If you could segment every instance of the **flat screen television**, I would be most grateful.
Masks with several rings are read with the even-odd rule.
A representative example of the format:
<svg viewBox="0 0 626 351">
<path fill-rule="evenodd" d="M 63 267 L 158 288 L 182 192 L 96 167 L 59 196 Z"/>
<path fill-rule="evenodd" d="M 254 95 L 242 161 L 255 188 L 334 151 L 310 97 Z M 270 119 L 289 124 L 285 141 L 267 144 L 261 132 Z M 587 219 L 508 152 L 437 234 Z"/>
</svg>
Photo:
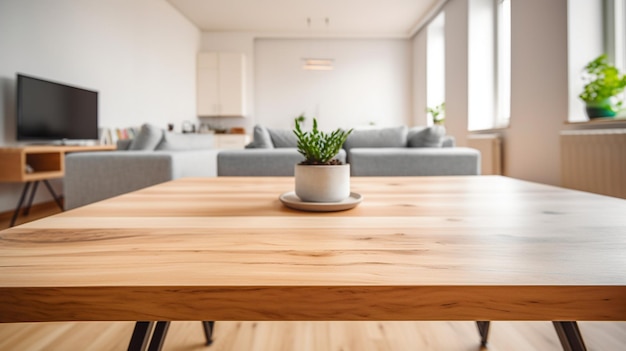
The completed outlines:
<svg viewBox="0 0 626 351">
<path fill-rule="evenodd" d="M 73 140 L 89 140 L 98 139 L 98 92 L 28 76 L 21 74 L 17 74 L 17 141 L 46 141 L 51 142 Z"/>
</svg>

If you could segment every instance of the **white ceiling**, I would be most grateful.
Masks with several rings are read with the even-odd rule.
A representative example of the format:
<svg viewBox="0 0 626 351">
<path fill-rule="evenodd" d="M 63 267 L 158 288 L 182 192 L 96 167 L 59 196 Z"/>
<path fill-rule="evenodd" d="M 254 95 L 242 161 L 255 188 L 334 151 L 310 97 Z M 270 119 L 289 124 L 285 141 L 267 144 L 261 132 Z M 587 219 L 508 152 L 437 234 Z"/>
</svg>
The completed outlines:
<svg viewBox="0 0 626 351">
<path fill-rule="evenodd" d="M 317 36 L 350 37 L 396 37 L 405 38 L 411 36 L 416 30 L 430 15 L 434 11 L 443 4 L 445 0 L 166 0 L 203 31 L 230 31 L 253 32 L 260 36 L 270 37 Z M 311 25 L 307 26 L 307 18 L 311 18 Z M 329 26 L 325 25 L 325 18 L 329 18 Z"/>
</svg>

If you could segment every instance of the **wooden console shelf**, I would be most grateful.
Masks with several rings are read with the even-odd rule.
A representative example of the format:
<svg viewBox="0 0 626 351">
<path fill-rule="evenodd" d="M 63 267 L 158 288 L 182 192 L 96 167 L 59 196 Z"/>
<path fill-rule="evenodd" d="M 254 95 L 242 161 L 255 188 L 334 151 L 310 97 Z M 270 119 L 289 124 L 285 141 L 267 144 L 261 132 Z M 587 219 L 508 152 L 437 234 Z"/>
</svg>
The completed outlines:
<svg viewBox="0 0 626 351">
<path fill-rule="evenodd" d="M 115 150 L 115 145 L 96 145 L 94 146 L 35 146 L 13 147 L 0 147 L 0 182 L 25 182 L 57 178 L 63 177 L 65 168 L 64 155 L 70 152 L 101 151 Z M 31 170 L 27 169 L 29 165 Z"/>
<path fill-rule="evenodd" d="M 20 182 L 25 183 L 18 203 L 11 219 L 10 226 L 14 225 L 30 189 L 30 195 L 23 213 L 28 214 L 37 190 L 39 183 L 43 182 L 59 207 L 63 210 L 63 206 L 59 196 L 58 197 L 47 180 L 51 179 L 64 177 L 65 167 L 65 154 L 72 152 L 105 151 L 116 149 L 116 145 L 96 145 L 92 146 L 34 146 L 12 147 L 0 147 L 0 182 Z"/>
</svg>

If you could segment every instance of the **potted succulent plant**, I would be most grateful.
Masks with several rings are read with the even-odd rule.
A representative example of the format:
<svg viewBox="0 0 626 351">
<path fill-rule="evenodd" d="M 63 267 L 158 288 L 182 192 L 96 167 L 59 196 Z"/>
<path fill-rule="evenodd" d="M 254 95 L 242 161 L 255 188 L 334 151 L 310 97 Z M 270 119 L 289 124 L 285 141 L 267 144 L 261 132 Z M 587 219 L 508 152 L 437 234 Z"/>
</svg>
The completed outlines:
<svg viewBox="0 0 626 351">
<path fill-rule="evenodd" d="M 326 133 L 318 130 L 317 120 L 313 117 L 313 126 L 311 131 L 307 132 L 301 130 L 300 123 L 296 118 L 294 133 L 296 135 L 298 152 L 304 156 L 305 160 L 295 166 L 295 193 L 303 202 L 338 202 L 350 197 L 350 171 L 349 164 L 342 164 L 336 157 L 352 130 L 346 131 L 338 129 L 330 133 Z"/>
<path fill-rule="evenodd" d="M 616 97 L 623 92 L 626 85 L 626 75 L 620 73 L 616 67 L 608 63 L 607 57 L 604 53 L 586 65 L 584 69 L 583 79 L 586 84 L 583 91 L 579 96 L 586 104 L 586 111 L 589 118 L 604 117 L 613 117 L 620 109 L 623 102 Z"/>
</svg>

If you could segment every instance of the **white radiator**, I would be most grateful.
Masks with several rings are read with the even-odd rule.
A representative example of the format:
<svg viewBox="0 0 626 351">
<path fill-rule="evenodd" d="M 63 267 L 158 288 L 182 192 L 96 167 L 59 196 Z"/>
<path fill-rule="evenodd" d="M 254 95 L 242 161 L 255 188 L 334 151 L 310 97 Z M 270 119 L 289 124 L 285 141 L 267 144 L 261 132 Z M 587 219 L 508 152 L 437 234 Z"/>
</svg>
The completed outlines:
<svg viewBox="0 0 626 351">
<path fill-rule="evenodd" d="M 626 129 L 608 129 L 604 130 L 590 130 L 564 131 L 560 132 L 561 154 L 561 179 L 563 187 L 623 198 L 626 198 Z"/>
<path fill-rule="evenodd" d="M 469 135 L 467 139 L 468 147 L 479 150 L 481 154 L 481 175 L 502 175 L 502 146 L 501 137 L 497 134 L 475 134 L 473 135 Z"/>
</svg>

